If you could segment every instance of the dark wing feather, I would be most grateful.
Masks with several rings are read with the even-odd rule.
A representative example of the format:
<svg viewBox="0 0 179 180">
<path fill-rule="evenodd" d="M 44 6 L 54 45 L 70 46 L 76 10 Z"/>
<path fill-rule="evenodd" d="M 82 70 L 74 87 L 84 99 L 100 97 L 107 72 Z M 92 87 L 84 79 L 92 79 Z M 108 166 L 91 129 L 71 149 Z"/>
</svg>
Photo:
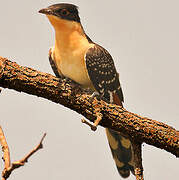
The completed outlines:
<svg viewBox="0 0 179 180">
<path fill-rule="evenodd" d="M 123 99 L 123 95 L 121 87 L 120 88 L 119 76 L 117 72 L 112 58 L 110 54 L 105 49 L 98 45 L 93 46 L 95 47 L 89 49 L 86 54 L 85 61 L 86 59 L 86 65 L 91 82 L 92 81 L 93 85 L 98 93 L 106 100 L 111 103 L 117 104 L 122 106 Z M 134 173 L 133 162 L 133 155 L 132 146 L 130 140 L 124 137 L 118 132 L 116 132 L 110 129 L 106 129 L 107 136 L 112 154 L 114 159 L 115 160 L 118 171 L 122 177 L 127 178 L 130 174 L 130 170 L 133 174 Z"/>
<path fill-rule="evenodd" d="M 57 78 L 58 77 L 59 78 L 60 76 L 61 78 L 61 76 L 58 71 L 56 64 L 52 57 L 52 51 L 50 47 L 49 54 L 49 61 L 53 71 Z"/>
<path fill-rule="evenodd" d="M 112 103 L 110 97 L 110 93 L 114 93 L 118 95 L 119 99 L 123 102 L 123 95 L 122 90 L 120 86 L 119 77 L 117 72 L 112 58 L 108 51 L 106 50 L 102 47 L 96 44 L 95 45 L 95 46 L 89 49 L 87 52 L 85 57 L 86 65 L 91 82 L 92 80 L 93 85 L 98 93 L 104 97 L 107 101 Z"/>
</svg>

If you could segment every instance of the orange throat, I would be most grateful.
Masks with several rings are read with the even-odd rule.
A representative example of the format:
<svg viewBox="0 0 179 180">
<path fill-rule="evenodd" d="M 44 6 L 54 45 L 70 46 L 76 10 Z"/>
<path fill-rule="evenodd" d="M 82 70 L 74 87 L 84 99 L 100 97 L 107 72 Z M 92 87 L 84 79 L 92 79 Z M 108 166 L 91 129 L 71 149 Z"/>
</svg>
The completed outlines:
<svg viewBox="0 0 179 180">
<path fill-rule="evenodd" d="M 86 48 L 89 47 L 89 43 L 87 39 L 86 40 L 86 36 L 80 23 L 73 21 L 72 21 L 61 19 L 55 16 L 47 15 L 48 18 L 55 30 L 55 46 L 54 48 L 55 54 L 59 54 L 62 56 L 65 54 L 69 54 L 69 55 L 80 49 Z"/>
<path fill-rule="evenodd" d="M 58 68 L 58 71 L 63 75 L 71 79 L 84 86 L 88 87 L 90 82 L 89 79 L 88 74 L 86 71 L 85 59 L 85 55 L 87 51 L 89 48 L 94 46 L 94 44 L 89 43 L 84 32 L 82 27 L 80 23 L 73 21 L 64 20 L 54 16 L 48 16 L 49 19 L 55 30 L 55 45 L 52 52 L 53 58 Z"/>
</svg>

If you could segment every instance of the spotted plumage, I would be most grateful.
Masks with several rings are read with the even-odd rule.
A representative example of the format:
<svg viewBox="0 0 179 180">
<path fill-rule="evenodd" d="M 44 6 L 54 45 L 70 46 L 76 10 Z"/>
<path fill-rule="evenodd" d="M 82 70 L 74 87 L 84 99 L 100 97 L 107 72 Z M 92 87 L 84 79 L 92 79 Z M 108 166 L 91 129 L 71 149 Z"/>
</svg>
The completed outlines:
<svg viewBox="0 0 179 180">
<path fill-rule="evenodd" d="M 78 8 L 72 4 L 68 4 L 62 3 L 60 4 L 56 4 L 40 10 L 39 12 L 45 14 L 54 28 L 55 30 L 55 45 L 50 49 L 49 54 L 49 60 L 53 70 L 56 76 L 58 77 L 62 76 L 70 78 L 75 81 L 79 84 L 84 88 L 90 88 L 98 92 L 105 101 L 122 106 L 123 99 L 123 95 L 119 80 L 119 75 L 116 70 L 113 60 L 110 54 L 102 47 L 93 42 L 86 34 L 81 24 L 79 15 L 78 14 Z M 118 132 L 116 132 L 110 129 L 106 129 L 106 132 L 109 143 L 110 148 L 119 173 L 121 176 L 125 178 L 129 176 L 130 172 L 134 173 L 134 167 L 133 156 L 134 154 L 130 140 L 123 136 Z"/>
<path fill-rule="evenodd" d="M 116 70 L 113 60 L 110 54 L 102 47 L 96 44 L 95 45 L 95 46 L 87 51 L 85 58 L 86 65 L 90 79 L 92 82 L 96 90 L 102 97 L 105 100 L 111 103 L 122 105 L 122 103 L 124 100 L 122 91 L 119 80 L 119 75 Z M 110 129 L 106 129 L 106 132 L 112 154 L 118 170 L 121 176 L 124 178 L 128 177 L 130 175 L 130 171 L 134 174 L 133 154 L 131 142 L 126 138 L 122 136 L 119 132 L 116 132 Z M 117 100 L 115 98 L 116 96 L 119 102 L 117 104 Z"/>
<path fill-rule="evenodd" d="M 117 72 L 112 58 L 108 51 L 106 50 L 102 47 L 96 44 L 95 45 L 95 46 L 89 49 L 86 53 L 85 58 L 86 66 L 88 73 L 89 76 L 97 92 L 108 101 L 108 102 L 113 103 L 113 94 L 116 94 L 123 103 L 123 95 L 122 90 L 120 86 L 119 77 Z"/>
<path fill-rule="evenodd" d="M 134 156 L 131 143 L 129 139 L 119 134 L 121 133 L 117 132 L 116 132 L 110 129 L 106 129 L 106 131 L 107 137 L 109 141 L 109 145 L 113 156 L 113 158 L 116 164 L 118 170 L 122 177 L 125 178 L 129 176 L 130 174 L 130 170 L 134 175 L 134 163 L 133 158 Z"/>
</svg>

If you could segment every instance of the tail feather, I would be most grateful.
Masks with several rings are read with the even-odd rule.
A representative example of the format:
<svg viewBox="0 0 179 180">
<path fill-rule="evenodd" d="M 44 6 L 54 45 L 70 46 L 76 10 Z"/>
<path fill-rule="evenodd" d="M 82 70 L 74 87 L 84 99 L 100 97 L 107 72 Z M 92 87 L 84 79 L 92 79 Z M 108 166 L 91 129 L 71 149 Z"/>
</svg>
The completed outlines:
<svg viewBox="0 0 179 180">
<path fill-rule="evenodd" d="M 109 144 L 113 157 L 114 160 L 116 164 L 119 174 L 124 178 L 130 177 L 129 176 L 131 171 L 134 175 L 134 170 L 133 153 L 132 146 L 130 140 L 124 137 L 118 132 L 114 131 L 110 129 L 106 129 L 106 132 Z"/>
</svg>

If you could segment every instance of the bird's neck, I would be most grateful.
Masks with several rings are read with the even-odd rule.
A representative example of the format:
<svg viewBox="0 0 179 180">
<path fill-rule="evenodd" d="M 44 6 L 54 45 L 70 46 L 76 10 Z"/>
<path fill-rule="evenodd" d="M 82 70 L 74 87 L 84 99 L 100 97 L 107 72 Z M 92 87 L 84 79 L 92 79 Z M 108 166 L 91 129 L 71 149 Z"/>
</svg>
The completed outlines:
<svg viewBox="0 0 179 180">
<path fill-rule="evenodd" d="M 52 24 L 55 30 L 55 49 L 61 53 L 68 51 L 70 52 L 70 51 L 72 52 L 82 47 L 90 45 L 87 39 L 83 29 L 80 23 L 72 21 L 63 20 L 63 19 L 57 21 L 56 19 L 54 22 L 54 19 L 50 19 L 50 21 Z"/>
<path fill-rule="evenodd" d="M 72 29 L 68 30 L 58 29 L 55 30 L 55 48 L 57 48 L 60 50 L 58 51 L 64 52 L 68 50 L 69 51 L 75 51 L 77 49 L 81 48 L 81 46 L 85 46 L 89 44 L 88 40 L 87 40 L 85 35 L 82 29 L 80 27 L 77 29 Z"/>
<path fill-rule="evenodd" d="M 85 54 L 86 51 L 91 45 L 87 38 L 85 34 L 82 26 L 81 23 L 80 23 L 73 21 L 64 20 L 54 16 L 49 15 L 47 16 L 54 28 L 55 32 L 55 44 L 53 52 L 53 57 L 54 55 L 55 59 L 67 59 L 73 56 L 74 57 L 76 57 L 80 55 Z"/>
</svg>

